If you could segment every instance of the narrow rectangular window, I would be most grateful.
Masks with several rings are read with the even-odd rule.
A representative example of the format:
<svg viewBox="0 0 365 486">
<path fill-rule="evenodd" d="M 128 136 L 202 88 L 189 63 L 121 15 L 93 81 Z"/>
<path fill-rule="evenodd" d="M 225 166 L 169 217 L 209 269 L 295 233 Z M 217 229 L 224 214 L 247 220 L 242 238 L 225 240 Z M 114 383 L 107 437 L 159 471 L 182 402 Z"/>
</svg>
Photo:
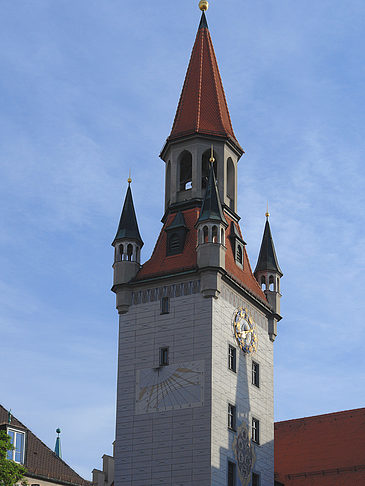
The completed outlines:
<svg viewBox="0 0 365 486">
<path fill-rule="evenodd" d="M 228 368 L 233 371 L 236 372 L 236 348 L 233 346 L 229 345 L 228 356 Z"/>
<path fill-rule="evenodd" d="M 7 452 L 7 458 L 16 462 L 22 464 L 24 463 L 25 437 L 25 433 L 11 429 L 7 429 L 7 434 L 10 436 L 12 445 L 15 446 L 13 450 Z"/>
<path fill-rule="evenodd" d="M 260 377 L 259 370 L 260 368 L 258 363 L 254 361 L 252 361 L 252 384 L 259 388 L 260 384 Z"/>
<path fill-rule="evenodd" d="M 260 443 L 260 433 L 259 424 L 259 420 L 255 418 L 252 418 L 252 441 L 258 444 Z"/>
<path fill-rule="evenodd" d="M 169 297 L 162 297 L 161 302 L 161 314 L 165 314 L 169 313 Z"/>
<path fill-rule="evenodd" d="M 260 475 L 256 473 L 252 473 L 252 486 L 260 486 Z"/>
<path fill-rule="evenodd" d="M 230 404 L 228 404 L 228 428 L 234 431 L 235 429 L 236 431 L 236 408 L 234 405 Z"/>
<path fill-rule="evenodd" d="M 159 362 L 160 366 L 167 366 L 169 363 L 169 348 L 167 347 L 163 347 L 161 348 L 160 349 L 160 358 Z"/>
<path fill-rule="evenodd" d="M 228 486 L 235 486 L 236 466 L 234 462 L 228 461 L 228 480 L 227 482 Z"/>
</svg>

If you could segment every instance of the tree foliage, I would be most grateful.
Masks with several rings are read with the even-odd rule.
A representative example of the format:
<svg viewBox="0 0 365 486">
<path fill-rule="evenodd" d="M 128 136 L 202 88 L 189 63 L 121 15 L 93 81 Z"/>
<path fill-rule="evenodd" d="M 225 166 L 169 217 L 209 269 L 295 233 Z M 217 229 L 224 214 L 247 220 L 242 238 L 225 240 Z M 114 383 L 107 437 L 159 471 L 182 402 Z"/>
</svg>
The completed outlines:
<svg viewBox="0 0 365 486">
<path fill-rule="evenodd" d="M 11 460 L 7 460 L 7 452 L 14 449 L 13 445 L 12 445 L 10 436 L 4 431 L 0 431 L 0 486 L 12 486 L 23 478 L 26 470 L 23 466 Z"/>
</svg>

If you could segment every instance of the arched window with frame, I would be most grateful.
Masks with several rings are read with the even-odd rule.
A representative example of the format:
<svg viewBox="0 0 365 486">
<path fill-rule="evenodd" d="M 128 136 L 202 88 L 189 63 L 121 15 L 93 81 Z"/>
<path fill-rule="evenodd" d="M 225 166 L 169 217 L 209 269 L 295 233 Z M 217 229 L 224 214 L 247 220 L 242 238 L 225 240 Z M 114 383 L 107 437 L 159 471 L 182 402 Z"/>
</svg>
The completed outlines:
<svg viewBox="0 0 365 486">
<path fill-rule="evenodd" d="M 266 290 L 266 279 L 264 275 L 262 275 L 261 278 L 261 288 L 262 290 Z"/>
<path fill-rule="evenodd" d="M 212 242 L 214 243 L 218 243 L 218 230 L 217 226 L 214 225 L 212 228 Z"/>
<path fill-rule="evenodd" d="M 132 261 L 133 253 L 133 246 L 132 244 L 128 244 L 127 249 L 127 257 L 128 261 Z"/>
<path fill-rule="evenodd" d="M 209 227 L 205 226 L 203 228 L 203 242 L 206 243 L 208 242 L 208 228 Z"/>
<path fill-rule="evenodd" d="M 235 210 L 235 171 L 234 164 L 230 156 L 227 160 L 227 197 L 229 201 L 229 205 L 230 209 Z"/>
<path fill-rule="evenodd" d="M 166 205 L 169 206 L 171 197 L 170 190 L 171 192 L 171 163 L 172 162 L 168 161 L 166 169 L 166 181 L 165 186 L 166 190 L 165 195 L 166 193 Z"/>
<path fill-rule="evenodd" d="M 124 254 L 123 244 L 120 244 L 118 248 L 118 253 L 119 253 L 118 257 L 118 261 L 122 261 L 123 259 L 123 252 Z"/>
</svg>

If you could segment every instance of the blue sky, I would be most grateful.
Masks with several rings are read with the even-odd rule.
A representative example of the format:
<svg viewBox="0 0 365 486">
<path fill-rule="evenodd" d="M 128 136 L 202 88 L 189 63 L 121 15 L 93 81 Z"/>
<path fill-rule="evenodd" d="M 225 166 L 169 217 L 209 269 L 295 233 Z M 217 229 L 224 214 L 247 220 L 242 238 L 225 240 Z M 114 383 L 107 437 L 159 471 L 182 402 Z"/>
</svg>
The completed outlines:
<svg viewBox="0 0 365 486">
<path fill-rule="evenodd" d="M 114 435 L 117 335 L 117 315 L 111 288 L 113 251 L 110 245 L 115 233 L 131 167 L 133 195 L 143 242 L 142 260 L 148 259 L 162 224 L 164 169 L 158 154 L 170 131 L 200 15 L 195 2 L 139 1 L 34 0 L 30 2 L 3 2 L 0 35 L 0 100 L 0 184 L 1 188 L 0 317 L 2 387 L 0 401 L 52 448 L 60 426 L 64 459 L 88 479 L 93 468 L 101 466 L 101 454 L 110 453 Z M 362 0 L 294 2 L 283 0 L 233 2 L 213 0 L 207 15 L 236 136 L 246 152 L 239 164 L 239 213 L 252 267 L 256 262 L 264 225 L 267 199 L 270 207 L 270 222 L 282 272 L 282 319 L 275 345 L 275 417 L 279 420 L 364 406 L 365 342 L 363 277 L 365 264 L 364 171 L 365 134 L 364 129 L 364 44 L 365 4 Z"/>
</svg>

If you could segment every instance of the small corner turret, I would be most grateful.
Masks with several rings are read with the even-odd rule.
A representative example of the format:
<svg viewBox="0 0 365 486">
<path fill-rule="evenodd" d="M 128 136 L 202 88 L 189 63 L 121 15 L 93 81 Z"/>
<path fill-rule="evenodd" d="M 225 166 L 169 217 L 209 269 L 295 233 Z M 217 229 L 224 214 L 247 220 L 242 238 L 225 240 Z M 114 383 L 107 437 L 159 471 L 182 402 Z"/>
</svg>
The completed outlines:
<svg viewBox="0 0 365 486">
<path fill-rule="evenodd" d="M 269 213 L 266 211 L 266 221 L 261 245 L 258 259 L 254 274 L 255 277 L 265 294 L 268 301 L 274 312 L 271 322 L 269 332 L 271 339 L 274 340 L 277 334 L 277 322 L 281 319 L 280 312 L 280 300 L 281 296 L 280 291 L 280 279 L 283 275 L 283 274 L 279 266 L 271 233 L 269 221 Z"/>
<path fill-rule="evenodd" d="M 113 268 L 114 274 L 112 291 L 116 293 L 116 306 L 119 313 L 123 313 L 127 312 L 130 304 L 131 297 L 131 293 L 126 285 L 135 277 L 140 268 L 140 254 L 143 243 L 140 235 L 135 212 L 130 184 L 132 179 L 128 178 L 128 187 L 118 228 L 116 235 L 112 244 L 115 250 Z"/>
<path fill-rule="evenodd" d="M 204 199 L 201 207 L 200 214 L 195 226 L 197 230 L 197 264 L 200 269 L 219 268 L 225 269 L 225 255 L 226 251 L 225 240 L 225 231 L 228 225 L 223 212 L 216 181 L 214 170 L 214 166 L 213 147 L 212 149 L 210 164 L 209 176 Z M 209 270 L 202 273 L 202 291 L 204 296 L 208 297 L 212 296 L 217 297 L 219 293 L 219 277 L 215 271 L 211 272 Z"/>
</svg>

